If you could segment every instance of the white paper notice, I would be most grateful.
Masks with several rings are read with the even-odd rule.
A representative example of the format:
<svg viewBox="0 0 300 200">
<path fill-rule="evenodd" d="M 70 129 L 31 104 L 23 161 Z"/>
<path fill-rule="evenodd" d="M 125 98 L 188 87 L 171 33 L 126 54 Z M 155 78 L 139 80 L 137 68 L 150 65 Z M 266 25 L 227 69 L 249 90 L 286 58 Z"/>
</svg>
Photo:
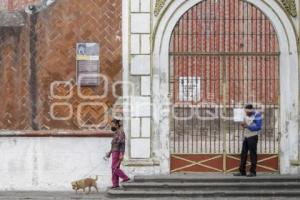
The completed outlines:
<svg viewBox="0 0 300 200">
<path fill-rule="evenodd" d="M 179 77 L 179 101 L 192 101 L 196 102 L 201 100 L 200 96 L 201 92 L 201 81 L 200 77 Z"/>
<path fill-rule="evenodd" d="M 234 122 L 243 122 L 244 120 L 244 115 L 245 117 L 244 110 L 245 109 L 237 108 L 239 109 L 234 109 Z"/>
</svg>

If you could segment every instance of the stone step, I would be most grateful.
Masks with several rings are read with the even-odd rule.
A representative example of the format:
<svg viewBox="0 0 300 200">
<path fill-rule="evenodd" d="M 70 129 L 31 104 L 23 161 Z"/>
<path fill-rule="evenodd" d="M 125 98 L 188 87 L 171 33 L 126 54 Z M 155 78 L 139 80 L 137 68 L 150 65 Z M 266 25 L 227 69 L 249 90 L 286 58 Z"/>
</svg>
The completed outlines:
<svg viewBox="0 0 300 200">
<path fill-rule="evenodd" d="M 189 197 L 193 198 L 195 197 L 210 198 L 221 197 L 219 198 L 228 197 L 233 198 L 244 197 L 246 198 L 255 197 L 263 198 L 268 197 L 277 197 L 300 198 L 300 176 L 298 175 L 285 176 L 275 175 L 260 175 L 256 177 L 235 177 L 231 175 L 217 174 L 210 175 L 176 174 L 171 175 L 149 176 L 135 176 L 132 182 L 122 184 L 122 188 L 119 190 L 110 190 L 106 193 L 111 197 L 126 198 L 151 198 L 184 197 Z"/>
<path fill-rule="evenodd" d="M 225 183 L 248 182 L 246 183 L 253 182 L 259 183 L 264 182 L 300 182 L 300 176 L 298 175 L 293 176 L 289 175 L 285 176 L 274 175 L 276 176 L 268 175 L 259 175 L 255 177 L 237 177 L 230 175 L 217 175 L 215 174 L 210 176 L 208 175 L 203 176 L 199 175 L 176 175 L 148 176 L 135 176 L 134 178 L 134 182 L 154 182 L 158 183 L 165 182 L 169 183 L 174 182 L 181 183 L 185 182 L 196 183 L 194 182 L 201 183 L 211 183 L 215 182 L 218 183 L 222 182 Z"/>
<path fill-rule="evenodd" d="M 240 190 L 234 191 L 220 190 L 206 191 L 196 190 L 192 191 L 180 190 L 154 190 L 150 191 L 136 190 L 132 191 L 116 190 L 109 190 L 107 193 L 109 197 L 128 198 L 156 198 L 161 197 L 159 198 L 170 197 L 186 197 L 197 198 L 202 197 L 206 198 L 211 197 L 217 197 L 215 198 L 222 197 L 260 197 L 258 198 L 267 197 L 300 197 L 300 189 L 294 190 L 268 190 L 266 191 L 262 190 L 256 191 Z"/>
<path fill-rule="evenodd" d="M 197 183 L 183 182 L 184 183 L 176 182 L 141 182 L 123 183 L 122 186 L 125 190 L 145 190 L 149 191 L 154 190 L 167 190 L 165 189 L 174 190 L 215 190 L 219 189 L 234 190 L 239 190 L 243 189 L 248 190 L 260 190 L 262 187 L 264 190 L 285 189 L 299 189 L 300 192 L 300 182 L 272 182 L 264 182 L 260 183 L 254 182 L 224 182 L 226 183 L 220 182 Z"/>
</svg>

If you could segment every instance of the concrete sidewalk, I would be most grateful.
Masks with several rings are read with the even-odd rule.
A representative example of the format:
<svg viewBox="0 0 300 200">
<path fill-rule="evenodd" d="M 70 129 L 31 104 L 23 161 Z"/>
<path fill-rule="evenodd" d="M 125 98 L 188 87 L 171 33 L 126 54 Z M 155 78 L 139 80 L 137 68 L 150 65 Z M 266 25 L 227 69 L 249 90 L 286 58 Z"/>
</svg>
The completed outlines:
<svg viewBox="0 0 300 200">
<path fill-rule="evenodd" d="M 0 200 L 4 200 L 5 199 L 10 200 L 17 199 L 21 199 L 48 200 L 57 200 L 78 199 L 86 200 L 93 199 L 99 199 L 103 200 L 110 199 L 106 197 L 105 193 L 99 193 L 91 192 L 90 194 L 86 194 L 82 192 L 78 192 L 78 195 L 74 192 L 56 192 L 36 191 L 31 191 L 33 192 L 27 191 L 6 191 L 4 192 L 0 192 Z"/>
<path fill-rule="evenodd" d="M 107 197 L 105 193 L 98 193 L 92 192 L 89 194 L 85 194 L 81 192 L 82 193 L 75 194 L 75 192 L 56 192 L 36 191 L 32 192 L 28 191 L 3 191 L 5 192 L 0 192 L 0 200 L 55 200 L 86 200 L 95 199 L 99 200 L 118 199 L 116 198 L 111 198 Z M 290 200 L 295 200 L 298 198 L 243 198 L 201 198 L 201 200 L 256 200 L 283 200 L 287 199 Z M 144 198 L 147 200 L 168 200 L 171 198 Z M 182 200 L 180 199 L 189 200 L 193 200 L 198 199 L 200 198 L 172 198 L 172 200 Z M 139 198 L 121 198 L 124 200 L 137 200 L 141 198 Z"/>
</svg>

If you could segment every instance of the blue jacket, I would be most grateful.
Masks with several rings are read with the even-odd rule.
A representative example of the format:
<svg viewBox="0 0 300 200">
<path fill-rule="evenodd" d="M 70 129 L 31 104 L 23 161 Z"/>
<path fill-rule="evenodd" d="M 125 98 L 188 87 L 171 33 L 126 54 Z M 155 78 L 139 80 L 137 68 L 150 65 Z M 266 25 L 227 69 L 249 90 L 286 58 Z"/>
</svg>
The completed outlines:
<svg viewBox="0 0 300 200">
<path fill-rule="evenodd" d="M 254 115 L 254 119 L 252 124 L 251 124 L 247 127 L 248 129 L 249 130 L 253 132 L 260 131 L 262 128 L 262 113 L 258 112 L 257 111 Z"/>
</svg>

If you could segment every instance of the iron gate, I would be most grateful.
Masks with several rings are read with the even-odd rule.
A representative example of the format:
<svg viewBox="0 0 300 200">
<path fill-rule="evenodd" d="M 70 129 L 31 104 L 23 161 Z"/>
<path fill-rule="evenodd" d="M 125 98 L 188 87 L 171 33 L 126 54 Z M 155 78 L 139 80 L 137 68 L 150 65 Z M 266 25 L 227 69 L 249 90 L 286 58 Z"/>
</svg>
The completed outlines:
<svg viewBox="0 0 300 200">
<path fill-rule="evenodd" d="M 262 12 L 250 3 L 240 0 L 205 0 L 193 7 L 181 17 L 174 28 L 170 43 L 170 92 L 173 100 L 171 118 L 170 145 L 171 149 L 171 172 L 229 172 L 238 170 L 240 150 L 244 132 L 239 123 L 232 121 L 233 113 L 236 108 L 243 108 L 245 104 L 250 103 L 263 113 L 263 129 L 259 138 L 257 171 L 278 172 L 279 102 L 279 49 L 277 35 L 271 23 Z"/>
</svg>

